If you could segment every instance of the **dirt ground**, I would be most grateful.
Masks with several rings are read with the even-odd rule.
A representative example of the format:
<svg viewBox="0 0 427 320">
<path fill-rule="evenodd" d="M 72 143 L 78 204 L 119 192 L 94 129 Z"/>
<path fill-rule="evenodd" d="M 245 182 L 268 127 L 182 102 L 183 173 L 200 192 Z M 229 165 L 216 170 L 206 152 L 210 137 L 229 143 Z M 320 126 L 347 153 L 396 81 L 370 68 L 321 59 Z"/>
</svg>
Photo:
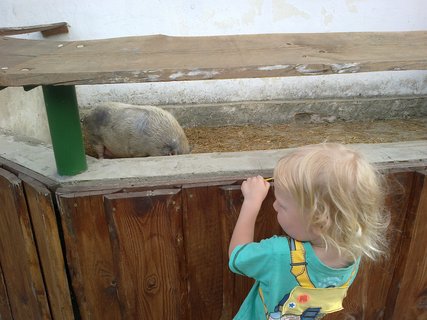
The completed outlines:
<svg viewBox="0 0 427 320">
<path fill-rule="evenodd" d="M 184 128 L 185 132 L 192 147 L 192 153 L 221 152 L 245 151 L 290 148 L 308 144 L 324 142 L 359 143 L 380 143 L 406 141 L 421 140 L 427 140 L 427 118 L 419 118 L 417 119 L 382 120 L 358 122 L 340 122 L 315 124 L 311 123 L 295 123 L 276 125 L 249 125 L 241 126 Z"/>
</svg>

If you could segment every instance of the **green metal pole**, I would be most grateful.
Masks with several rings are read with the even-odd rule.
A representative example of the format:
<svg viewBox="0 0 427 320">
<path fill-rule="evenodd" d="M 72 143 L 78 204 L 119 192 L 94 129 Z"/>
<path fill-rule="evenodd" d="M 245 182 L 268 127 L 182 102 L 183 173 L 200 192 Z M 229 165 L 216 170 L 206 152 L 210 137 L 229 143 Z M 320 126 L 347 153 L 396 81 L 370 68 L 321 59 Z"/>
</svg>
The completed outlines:
<svg viewBox="0 0 427 320">
<path fill-rule="evenodd" d="M 71 176 L 85 171 L 87 167 L 79 116 L 75 86 L 50 86 L 43 86 L 43 92 L 47 114 L 53 148 L 57 169 L 59 175 Z"/>
</svg>

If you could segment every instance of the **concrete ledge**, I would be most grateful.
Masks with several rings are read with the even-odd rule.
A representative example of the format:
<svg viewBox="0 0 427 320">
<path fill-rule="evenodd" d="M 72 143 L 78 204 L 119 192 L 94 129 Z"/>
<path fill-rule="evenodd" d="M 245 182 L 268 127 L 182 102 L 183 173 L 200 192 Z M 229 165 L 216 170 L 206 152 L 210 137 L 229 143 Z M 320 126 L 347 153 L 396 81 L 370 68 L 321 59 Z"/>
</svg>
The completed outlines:
<svg viewBox="0 0 427 320">
<path fill-rule="evenodd" d="M 176 105 L 159 106 L 172 113 L 183 127 L 190 127 L 203 126 L 212 127 L 230 125 L 261 124 L 276 124 L 294 122 L 314 123 L 323 122 L 331 122 L 339 120 L 350 121 L 396 119 L 427 116 L 427 96 L 410 97 L 384 97 L 349 99 L 316 99 L 294 100 L 254 101 L 248 101 L 218 104 Z"/>
<path fill-rule="evenodd" d="M 24 141 L 12 136 L 0 134 L 0 163 L 3 162 L 1 158 L 27 168 L 35 173 L 57 182 L 59 186 L 65 187 L 80 186 L 89 186 L 103 188 L 113 187 L 118 184 L 132 186 L 154 186 L 180 184 L 187 184 L 242 179 L 255 174 L 270 176 L 278 159 L 290 151 L 289 149 L 243 152 L 195 154 L 167 157 L 158 157 L 98 160 L 91 157 L 87 157 L 89 169 L 85 172 L 71 177 L 59 176 L 56 172 L 56 167 L 52 149 L 49 145 L 37 144 Z M 366 155 L 369 161 L 385 167 L 390 164 L 409 163 L 411 167 L 416 166 L 425 167 L 427 162 L 427 140 L 420 141 L 377 144 L 358 144 L 352 145 Z"/>
</svg>

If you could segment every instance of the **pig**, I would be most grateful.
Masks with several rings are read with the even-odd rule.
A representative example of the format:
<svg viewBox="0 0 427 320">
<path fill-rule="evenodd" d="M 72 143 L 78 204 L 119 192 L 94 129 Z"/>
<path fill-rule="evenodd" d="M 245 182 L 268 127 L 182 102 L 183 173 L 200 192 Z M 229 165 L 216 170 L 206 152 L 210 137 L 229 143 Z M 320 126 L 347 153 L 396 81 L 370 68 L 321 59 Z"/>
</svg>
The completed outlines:
<svg viewBox="0 0 427 320">
<path fill-rule="evenodd" d="M 99 159 L 108 158 L 121 158 L 189 154 L 190 150 L 189 142 L 182 128 L 172 114 L 158 107 L 152 106 L 139 106 L 114 102 L 110 102 L 82 111 L 83 115 L 81 121 L 85 144 L 86 153 L 93 156 L 97 156 Z"/>
</svg>

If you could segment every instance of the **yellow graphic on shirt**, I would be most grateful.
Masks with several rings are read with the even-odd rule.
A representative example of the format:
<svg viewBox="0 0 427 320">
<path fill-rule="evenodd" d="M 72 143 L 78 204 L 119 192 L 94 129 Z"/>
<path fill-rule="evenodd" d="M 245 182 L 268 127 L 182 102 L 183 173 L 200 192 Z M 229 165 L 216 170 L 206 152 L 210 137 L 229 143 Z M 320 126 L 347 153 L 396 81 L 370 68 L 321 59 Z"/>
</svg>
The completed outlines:
<svg viewBox="0 0 427 320">
<path fill-rule="evenodd" d="M 295 277 L 299 285 L 294 288 L 290 293 L 285 295 L 284 297 L 276 307 L 274 312 L 269 313 L 265 304 L 262 289 L 259 287 L 259 293 L 264 305 L 266 319 L 271 320 L 301 320 L 320 319 L 327 314 L 335 312 L 343 309 L 342 302 L 346 295 L 350 281 L 355 271 L 355 266 L 347 282 L 343 285 L 339 287 L 327 288 L 316 288 L 313 284 L 307 272 L 307 265 L 305 257 L 305 250 L 302 243 L 290 238 L 289 241 L 291 256 L 291 272 Z"/>
</svg>

